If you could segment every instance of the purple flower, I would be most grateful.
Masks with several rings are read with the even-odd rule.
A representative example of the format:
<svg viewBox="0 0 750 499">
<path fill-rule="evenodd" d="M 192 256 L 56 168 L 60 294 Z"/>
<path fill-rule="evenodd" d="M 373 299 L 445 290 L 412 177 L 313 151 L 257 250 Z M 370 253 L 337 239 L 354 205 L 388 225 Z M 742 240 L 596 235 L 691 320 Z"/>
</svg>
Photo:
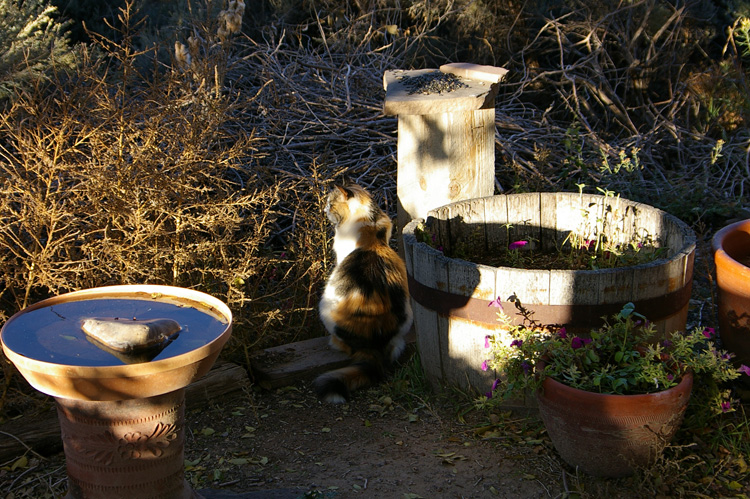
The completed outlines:
<svg viewBox="0 0 750 499">
<path fill-rule="evenodd" d="M 486 360 L 485 359 L 481 365 L 482 372 L 483 371 L 487 371 L 488 369 L 488 361 Z"/>
<path fill-rule="evenodd" d="M 731 408 L 731 401 L 723 401 L 721 404 L 721 409 L 723 413 L 724 413 L 728 412 Z"/>
<path fill-rule="evenodd" d="M 709 339 L 715 336 L 715 329 L 710 327 L 706 327 L 708 328 L 705 328 L 702 334 L 707 338 Z"/>
<path fill-rule="evenodd" d="M 738 370 L 742 373 L 746 374 L 746 375 L 750 376 L 750 367 L 747 367 L 749 366 L 742 364 Z"/>
<path fill-rule="evenodd" d="M 491 399 L 493 395 L 492 395 L 495 390 L 496 390 L 498 386 L 500 381 L 499 379 L 495 379 L 493 383 L 490 391 L 485 393 L 486 398 Z"/>
<path fill-rule="evenodd" d="M 525 375 L 529 375 L 529 374 L 531 371 L 532 366 L 531 365 L 529 362 L 524 360 L 521 364 L 521 366 L 523 370 Z"/>
<path fill-rule="evenodd" d="M 670 340 L 666 339 L 662 341 L 662 346 L 666 348 L 670 348 L 673 344 Z"/>
<path fill-rule="evenodd" d="M 573 349 L 577 349 L 581 348 L 585 345 L 591 343 L 592 340 L 588 338 L 582 338 L 575 336 L 571 341 L 571 346 Z"/>
<path fill-rule="evenodd" d="M 501 299 L 499 296 L 493 300 L 489 302 L 488 307 L 503 308 Z"/>
<path fill-rule="evenodd" d="M 566 327 L 562 327 L 558 332 L 558 337 L 562 339 L 566 339 L 567 337 Z"/>
<path fill-rule="evenodd" d="M 510 345 L 512 347 L 518 347 L 520 348 L 523 344 L 523 340 L 517 339 L 515 340 L 513 340 Z"/>
<path fill-rule="evenodd" d="M 674 380 L 674 376 L 671 374 L 667 374 L 666 378 L 670 381 Z"/>
<path fill-rule="evenodd" d="M 485 338 L 484 348 L 488 349 L 489 347 L 490 349 L 489 335 L 486 335 Z"/>
<path fill-rule="evenodd" d="M 517 241 L 509 244 L 508 249 L 511 250 L 517 250 L 527 245 L 529 241 L 522 240 L 521 241 Z"/>
</svg>

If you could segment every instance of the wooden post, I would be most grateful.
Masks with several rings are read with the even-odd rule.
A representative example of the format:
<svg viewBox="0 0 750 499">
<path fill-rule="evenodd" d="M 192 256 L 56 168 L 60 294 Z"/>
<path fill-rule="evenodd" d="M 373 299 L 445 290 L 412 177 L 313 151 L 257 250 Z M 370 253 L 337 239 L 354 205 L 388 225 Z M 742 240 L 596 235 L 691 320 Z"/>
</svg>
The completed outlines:
<svg viewBox="0 0 750 499">
<path fill-rule="evenodd" d="M 431 209 L 460 200 L 491 196 L 494 192 L 495 169 L 494 165 L 495 111 L 494 103 L 499 83 L 508 71 L 502 68 L 461 63 L 441 65 L 439 71 L 434 69 L 385 71 L 384 84 L 386 91 L 384 110 L 386 115 L 398 115 L 397 193 L 398 197 L 398 233 L 413 218 L 426 218 L 427 212 Z M 408 82 L 414 78 L 427 78 L 436 74 L 453 74 L 460 80 L 459 88 L 441 92 L 415 92 Z"/>
</svg>

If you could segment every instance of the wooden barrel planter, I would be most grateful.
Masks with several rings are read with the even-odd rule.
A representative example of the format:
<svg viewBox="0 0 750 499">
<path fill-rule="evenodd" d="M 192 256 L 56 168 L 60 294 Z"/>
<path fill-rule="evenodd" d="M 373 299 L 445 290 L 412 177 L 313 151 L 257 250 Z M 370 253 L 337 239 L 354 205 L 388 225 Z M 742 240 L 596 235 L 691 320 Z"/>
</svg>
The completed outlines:
<svg viewBox="0 0 750 499">
<path fill-rule="evenodd" d="M 413 220 L 403 229 L 403 245 L 413 303 L 417 341 L 424 369 L 433 387 L 450 385 L 486 391 L 496 374 L 481 369 L 482 360 L 489 358 L 484 337 L 499 330 L 497 308 L 489 307 L 490 301 L 499 298 L 506 313 L 515 319 L 515 305 L 507 299 L 515 294 L 541 324 L 560 324 L 577 331 L 600 326 L 603 317 L 615 314 L 628 302 L 634 302 L 637 311 L 650 319 L 661 333 L 685 329 L 691 291 L 696 237 L 692 230 L 676 217 L 650 206 L 611 196 L 571 193 L 530 193 L 486 197 L 457 202 L 430 211 L 427 220 Z M 469 261 L 471 252 L 504 251 L 512 241 L 527 240 L 543 250 L 553 251 L 562 246 L 571 232 L 588 239 L 595 238 L 597 232 L 612 243 L 626 243 L 638 237 L 650 236 L 654 245 L 667 248 L 662 258 L 649 263 L 604 270 L 535 270 L 489 266 Z M 463 259 L 446 257 L 452 250 L 468 256 Z M 431 234 L 429 244 L 424 242 L 425 234 Z"/>
</svg>

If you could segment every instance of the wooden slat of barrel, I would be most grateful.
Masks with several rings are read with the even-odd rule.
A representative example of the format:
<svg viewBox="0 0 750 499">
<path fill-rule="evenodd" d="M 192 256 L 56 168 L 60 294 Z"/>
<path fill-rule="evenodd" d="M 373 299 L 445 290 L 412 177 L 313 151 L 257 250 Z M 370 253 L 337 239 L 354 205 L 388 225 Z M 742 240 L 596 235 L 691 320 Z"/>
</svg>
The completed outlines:
<svg viewBox="0 0 750 499">
<path fill-rule="evenodd" d="M 495 375 L 491 372 L 484 373 L 478 369 L 487 353 L 484 349 L 484 337 L 494 329 L 492 325 L 484 324 L 479 325 L 466 319 L 453 316 L 448 324 L 448 333 L 445 337 L 445 341 L 441 341 L 443 368 L 443 373 L 460 373 L 459 376 L 466 376 L 465 381 L 467 385 L 480 389 L 490 386 Z M 495 273 L 493 267 L 479 266 L 459 260 L 452 260 L 449 267 L 449 292 L 467 297 L 467 301 L 471 299 L 483 302 L 475 305 L 484 306 L 494 299 L 495 293 Z"/>
<path fill-rule="evenodd" d="M 441 356 L 441 337 L 444 342 L 449 330 L 448 319 L 427 308 L 415 300 L 412 300 L 414 319 L 414 323 L 421 360 L 427 376 L 431 383 L 441 383 L 443 379 L 443 374 Z M 432 289 L 446 289 L 449 280 L 448 271 L 448 260 L 440 252 L 423 244 L 420 248 L 426 251 L 415 251 L 412 255 L 414 270 L 413 276 L 416 281 Z"/>
</svg>

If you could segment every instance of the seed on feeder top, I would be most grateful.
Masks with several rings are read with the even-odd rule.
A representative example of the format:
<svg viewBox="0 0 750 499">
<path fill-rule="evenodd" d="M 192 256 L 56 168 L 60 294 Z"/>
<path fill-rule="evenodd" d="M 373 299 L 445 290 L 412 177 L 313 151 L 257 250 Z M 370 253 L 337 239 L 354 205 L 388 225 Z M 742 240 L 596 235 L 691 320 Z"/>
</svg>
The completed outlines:
<svg viewBox="0 0 750 499">
<path fill-rule="evenodd" d="M 410 76 L 406 75 L 397 77 L 407 89 L 409 94 L 441 94 L 445 92 L 451 92 L 458 89 L 470 86 L 462 81 L 460 77 L 450 73 L 444 73 L 440 71 L 433 72 L 415 76 Z"/>
</svg>

